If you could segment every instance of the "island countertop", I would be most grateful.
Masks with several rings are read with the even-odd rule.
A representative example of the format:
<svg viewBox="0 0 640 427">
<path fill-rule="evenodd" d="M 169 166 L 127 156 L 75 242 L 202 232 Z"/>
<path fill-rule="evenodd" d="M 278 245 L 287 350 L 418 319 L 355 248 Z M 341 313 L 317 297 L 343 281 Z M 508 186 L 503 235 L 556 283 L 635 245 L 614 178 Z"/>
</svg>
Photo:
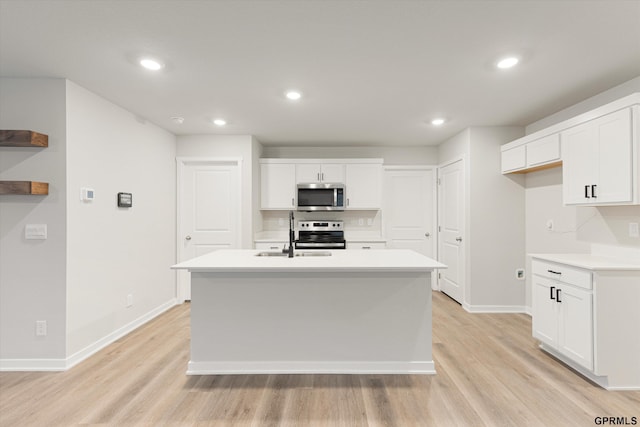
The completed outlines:
<svg viewBox="0 0 640 427">
<path fill-rule="evenodd" d="M 379 271 L 402 271 L 425 272 L 445 268 L 444 264 L 411 250 L 403 249 L 356 250 L 342 250 L 320 251 L 315 252 L 330 252 L 331 256 L 313 256 L 314 251 L 306 250 L 296 250 L 296 254 L 308 253 L 312 256 L 297 256 L 290 258 L 283 256 L 255 256 L 262 250 L 223 249 L 174 265 L 172 269 L 183 269 L 192 272 L 273 272 L 296 271 L 314 272 L 321 271 L 366 272 Z"/>
</svg>

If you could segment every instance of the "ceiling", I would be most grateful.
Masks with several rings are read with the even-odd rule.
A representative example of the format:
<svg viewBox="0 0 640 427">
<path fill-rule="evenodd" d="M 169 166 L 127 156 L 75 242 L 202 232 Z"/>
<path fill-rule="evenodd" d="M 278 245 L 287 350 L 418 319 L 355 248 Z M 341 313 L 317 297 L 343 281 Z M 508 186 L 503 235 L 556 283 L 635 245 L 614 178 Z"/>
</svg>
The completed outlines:
<svg viewBox="0 0 640 427">
<path fill-rule="evenodd" d="M 252 134 L 265 145 L 390 145 L 409 146 L 437 144 L 470 126 L 523 126 L 640 75 L 640 1 L 516 1 L 247 1 L 151 0 L 108 1 L 0 0 L 0 75 L 4 77 L 56 77 L 68 79 L 175 134 Z M 140 56 L 153 55 L 166 65 L 155 73 L 138 66 Z M 510 70 L 498 70 L 493 64 L 504 55 L 518 55 L 522 62 Z M 284 92 L 292 87 L 301 91 L 304 97 L 295 103 L 284 98 Z M 430 124 L 432 117 L 446 117 L 445 125 L 437 127 Z M 219 116 L 227 119 L 227 125 L 219 128 L 210 122 Z M 176 116 L 185 118 L 181 125 L 171 119 Z"/>
</svg>

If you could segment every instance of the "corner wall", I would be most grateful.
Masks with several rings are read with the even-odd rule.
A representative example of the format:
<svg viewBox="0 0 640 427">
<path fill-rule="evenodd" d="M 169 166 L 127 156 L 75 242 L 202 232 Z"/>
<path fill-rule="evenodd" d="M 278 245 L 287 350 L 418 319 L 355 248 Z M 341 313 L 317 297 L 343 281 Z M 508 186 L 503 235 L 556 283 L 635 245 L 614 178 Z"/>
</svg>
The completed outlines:
<svg viewBox="0 0 640 427">
<path fill-rule="evenodd" d="M 175 136 L 71 82 L 67 82 L 67 173 L 68 179 L 67 222 L 68 235 L 67 288 L 67 356 L 81 359 L 99 348 L 102 341 L 108 342 L 175 304 L 176 275 L 169 267 L 175 263 L 176 182 L 175 177 Z M 133 193 L 132 208 L 118 208 L 117 192 Z M 95 189 L 95 200 L 91 202 L 80 201 L 79 195 L 81 186 Z M 130 294 L 132 305 L 127 305 Z"/>
</svg>

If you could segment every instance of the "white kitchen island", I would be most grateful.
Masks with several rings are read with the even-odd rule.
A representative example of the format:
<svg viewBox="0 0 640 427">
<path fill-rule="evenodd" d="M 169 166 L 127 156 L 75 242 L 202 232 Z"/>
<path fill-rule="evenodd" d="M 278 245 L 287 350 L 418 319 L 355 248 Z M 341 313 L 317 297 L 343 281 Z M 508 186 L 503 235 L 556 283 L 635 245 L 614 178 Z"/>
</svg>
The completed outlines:
<svg viewBox="0 0 640 427">
<path fill-rule="evenodd" d="M 221 250 L 175 265 L 174 269 L 187 269 L 191 274 L 191 358 L 187 374 L 306 373 L 405 373 L 434 374 L 435 370 L 432 354 L 432 336 L 431 275 L 434 269 L 446 267 L 436 261 L 409 250 L 390 249 L 363 251 L 330 250 L 331 256 L 297 256 L 293 258 L 273 256 L 257 256 L 258 250 Z M 301 255 L 312 251 L 295 251 Z"/>
</svg>

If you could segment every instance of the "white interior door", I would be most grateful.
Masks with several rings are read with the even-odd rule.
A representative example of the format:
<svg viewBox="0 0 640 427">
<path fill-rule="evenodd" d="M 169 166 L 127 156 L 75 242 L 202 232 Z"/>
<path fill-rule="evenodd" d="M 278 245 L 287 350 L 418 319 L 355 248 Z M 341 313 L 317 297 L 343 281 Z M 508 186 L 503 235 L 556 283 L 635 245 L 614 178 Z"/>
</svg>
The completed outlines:
<svg viewBox="0 0 640 427">
<path fill-rule="evenodd" d="M 439 228 L 439 261 L 445 264 L 448 268 L 439 271 L 439 286 L 442 291 L 457 301 L 462 304 L 464 300 L 465 270 L 464 242 L 465 228 L 465 213 L 464 200 L 465 182 L 464 161 L 461 159 L 440 168 L 438 174 L 438 201 L 439 213 L 438 218 Z"/>
<path fill-rule="evenodd" d="M 240 210 L 240 176 L 238 162 L 230 161 L 210 161 L 178 159 L 178 186 L 179 220 L 177 237 L 178 241 L 178 257 L 180 262 L 223 248 L 238 248 L 240 240 L 239 224 Z M 185 272 L 178 272 L 178 301 L 190 300 L 190 275 Z"/>
<path fill-rule="evenodd" d="M 435 210 L 434 172 L 433 168 L 425 169 L 385 168 L 384 175 L 384 195 L 385 205 L 383 211 L 384 232 L 388 247 L 392 248 L 411 249 L 429 257 L 433 257 L 435 237 L 434 229 L 435 221 L 434 208 Z"/>
</svg>

